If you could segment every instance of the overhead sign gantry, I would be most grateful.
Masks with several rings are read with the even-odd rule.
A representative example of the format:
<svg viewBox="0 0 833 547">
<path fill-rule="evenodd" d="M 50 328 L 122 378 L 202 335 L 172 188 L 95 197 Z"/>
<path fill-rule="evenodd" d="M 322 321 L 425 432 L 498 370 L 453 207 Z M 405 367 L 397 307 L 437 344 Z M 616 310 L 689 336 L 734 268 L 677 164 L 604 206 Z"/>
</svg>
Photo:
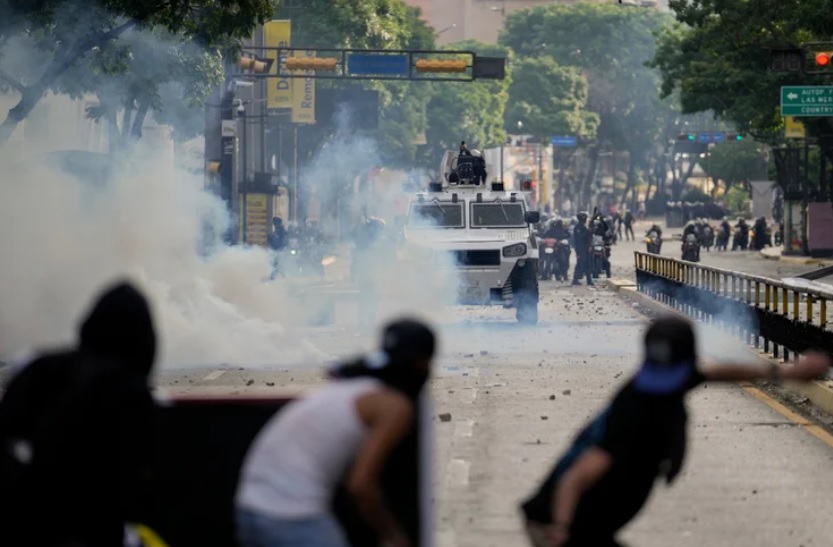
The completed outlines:
<svg viewBox="0 0 833 547">
<path fill-rule="evenodd" d="M 334 79 L 351 80 L 412 80 L 472 82 L 478 80 L 505 80 L 505 58 L 480 56 L 471 51 L 347 49 L 303 48 L 262 48 L 247 47 L 246 50 L 257 51 L 263 55 L 255 60 L 264 63 L 277 58 L 276 69 L 254 74 L 253 77 Z"/>
</svg>

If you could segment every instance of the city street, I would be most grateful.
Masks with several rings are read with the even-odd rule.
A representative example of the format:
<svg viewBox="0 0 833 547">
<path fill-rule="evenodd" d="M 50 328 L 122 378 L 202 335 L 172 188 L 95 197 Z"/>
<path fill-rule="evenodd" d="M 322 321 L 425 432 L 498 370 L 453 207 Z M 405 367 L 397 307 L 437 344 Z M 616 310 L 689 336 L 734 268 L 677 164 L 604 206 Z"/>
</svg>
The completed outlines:
<svg viewBox="0 0 833 547">
<path fill-rule="evenodd" d="M 601 287 L 572 287 L 548 281 L 542 285 L 541 322 L 532 329 L 516 325 L 513 310 L 469 308 L 456 308 L 440 326 L 442 348 L 432 386 L 434 408 L 437 544 L 441 547 L 525 546 L 518 510 L 518 501 L 531 492 L 580 427 L 611 397 L 638 365 L 640 339 L 645 320 L 639 308 Z M 831 538 L 833 525 L 827 511 L 833 498 L 833 475 L 821 472 L 833 461 L 833 448 L 737 386 L 705 386 L 690 396 L 692 442 L 685 472 L 671 490 L 661 486 L 643 515 L 623 535 L 623 540 L 642 547 L 729 545 L 736 547 L 823 545 Z M 299 392 L 322 382 L 321 363 L 300 363 L 296 368 L 246 370 L 231 366 L 209 369 L 164 371 L 157 380 L 160 387 L 195 394 L 239 394 Z M 297 336 L 329 356 L 341 357 L 372 346 L 376 339 L 358 335 L 344 312 L 333 327 L 298 330 Z M 614 248 L 614 277 L 633 278 L 632 251 L 643 246 L 640 238 L 634 243 L 622 243 Z M 744 349 L 735 342 L 709 334 L 709 356 L 744 355 Z M 737 253 L 721 267 L 747 268 L 768 265 L 750 254 Z"/>
</svg>

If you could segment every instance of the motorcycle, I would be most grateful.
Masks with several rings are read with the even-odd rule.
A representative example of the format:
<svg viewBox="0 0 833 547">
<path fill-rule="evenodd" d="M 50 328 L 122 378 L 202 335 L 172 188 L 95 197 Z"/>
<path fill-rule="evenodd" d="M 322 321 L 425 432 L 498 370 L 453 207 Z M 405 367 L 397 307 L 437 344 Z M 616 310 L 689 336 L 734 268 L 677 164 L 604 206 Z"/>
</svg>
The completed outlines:
<svg viewBox="0 0 833 547">
<path fill-rule="evenodd" d="M 557 271 L 556 256 L 558 241 L 553 238 L 546 238 L 541 240 L 539 247 L 540 248 L 539 271 L 541 280 L 551 280 L 554 275 L 558 278 Z"/>
<path fill-rule="evenodd" d="M 647 252 L 650 254 L 660 254 L 662 240 L 656 231 L 652 229 L 648 234 L 645 241 L 647 248 Z"/>
<path fill-rule="evenodd" d="M 682 247 L 682 260 L 692 262 L 699 262 L 699 244 L 697 238 L 694 234 L 687 235 Z"/>
<path fill-rule="evenodd" d="M 605 242 L 603 237 L 598 235 L 594 235 L 592 240 L 591 251 L 591 271 L 593 279 L 598 279 L 603 271 L 607 278 L 611 278 L 611 270 L 609 258 L 610 254 L 609 246 Z"/>
<path fill-rule="evenodd" d="M 709 253 L 711 248 L 715 245 L 715 235 L 713 229 L 709 226 L 705 226 L 702 231 L 700 238 L 700 243 L 701 247 L 704 247 Z"/>
</svg>

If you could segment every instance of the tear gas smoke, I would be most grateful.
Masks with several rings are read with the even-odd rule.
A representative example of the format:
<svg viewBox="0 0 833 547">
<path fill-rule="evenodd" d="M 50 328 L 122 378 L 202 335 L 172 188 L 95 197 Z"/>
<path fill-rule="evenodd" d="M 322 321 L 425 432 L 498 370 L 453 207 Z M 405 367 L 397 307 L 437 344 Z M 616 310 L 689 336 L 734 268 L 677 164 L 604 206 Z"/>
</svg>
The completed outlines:
<svg viewBox="0 0 833 547">
<path fill-rule="evenodd" d="M 43 165 L 0 165 L 6 175 L 0 189 L 0 246 L 9 258 L 0 272 L 0 351 L 4 356 L 74 340 L 78 322 L 94 294 L 116 278 L 125 276 L 140 284 L 151 300 L 160 336 L 160 364 L 170 367 L 229 364 L 256 366 L 318 365 L 329 356 L 327 348 L 316 348 L 304 339 L 305 325 L 297 324 L 305 306 L 304 299 L 291 298 L 292 286 L 286 281 L 267 282 L 272 272 L 272 254 L 264 248 L 223 246 L 212 234 L 222 234 L 229 223 L 222 203 L 203 189 L 203 178 L 179 171 L 160 157 L 138 150 L 140 161 L 126 162 L 104 186 L 93 185 Z M 432 266 L 403 266 L 386 249 L 366 255 L 364 266 L 372 271 L 375 290 L 383 304 L 379 322 L 395 315 L 431 316 L 449 302 L 455 274 L 438 275 Z M 333 191 L 337 174 L 367 172 L 378 157 L 373 141 L 353 138 L 342 131 L 302 178 L 321 196 Z M 375 201 L 381 208 L 397 194 L 392 190 Z M 215 251 L 207 257 L 199 251 L 214 244 Z"/>
</svg>

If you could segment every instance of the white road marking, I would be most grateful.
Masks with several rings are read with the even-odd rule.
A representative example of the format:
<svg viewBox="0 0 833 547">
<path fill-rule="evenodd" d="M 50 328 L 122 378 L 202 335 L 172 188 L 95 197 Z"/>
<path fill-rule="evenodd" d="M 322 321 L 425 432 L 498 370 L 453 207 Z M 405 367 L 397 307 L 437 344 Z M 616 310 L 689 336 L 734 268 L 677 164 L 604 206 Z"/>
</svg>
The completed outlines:
<svg viewBox="0 0 833 547">
<path fill-rule="evenodd" d="M 220 371 L 213 371 L 203 378 L 203 381 L 212 381 L 216 380 L 222 376 L 226 371 L 222 370 L 218 370 Z"/>
<path fill-rule="evenodd" d="M 470 464 L 468 461 L 460 459 L 452 459 L 449 464 L 448 468 L 446 481 L 449 485 L 453 486 L 466 487 L 469 483 L 469 476 Z"/>
<path fill-rule="evenodd" d="M 473 432 L 474 420 L 467 420 L 455 423 L 455 436 L 460 437 L 473 437 Z"/>
</svg>

